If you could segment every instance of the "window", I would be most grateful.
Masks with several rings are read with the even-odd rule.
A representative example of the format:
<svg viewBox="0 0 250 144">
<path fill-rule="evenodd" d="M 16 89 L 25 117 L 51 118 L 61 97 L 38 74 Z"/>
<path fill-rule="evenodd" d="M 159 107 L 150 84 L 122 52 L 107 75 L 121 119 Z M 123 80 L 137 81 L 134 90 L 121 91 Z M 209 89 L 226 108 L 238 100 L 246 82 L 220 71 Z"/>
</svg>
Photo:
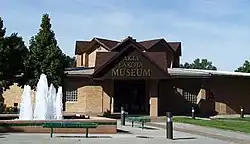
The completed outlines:
<svg viewBox="0 0 250 144">
<path fill-rule="evenodd" d="M 189 92 L 183 92 L 183 95 L 187 101 L 192 102 L 190 103 L 196 104 L 197 100 L 197 96 L 196 95 Z"/>
<path fill-rule="evenodd" d="M 77 94 L 77 89 L 67 89 L 66 92 L 66 102 L 77 102 L 78 99 Z"/>
</svg>

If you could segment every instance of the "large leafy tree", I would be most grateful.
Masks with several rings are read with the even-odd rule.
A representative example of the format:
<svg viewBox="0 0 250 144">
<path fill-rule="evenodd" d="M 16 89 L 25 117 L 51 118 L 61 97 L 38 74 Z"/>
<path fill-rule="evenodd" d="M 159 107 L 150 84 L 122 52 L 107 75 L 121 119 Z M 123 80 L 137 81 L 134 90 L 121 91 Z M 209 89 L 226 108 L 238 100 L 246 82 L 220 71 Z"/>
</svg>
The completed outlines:
<svg viewBox="0 0 250 144">
<path fill-rule="evenodd" d="M 24 72 L 24 59 L 26 56 L 28 51 L 26 47 L 22 38 L 16 33 L 10 34 L 12 35 L 5 37 L 6 29 L 4 26 L 3 21 L 0 16 L 0 112 L 2 112 L 4 108 L 3 102 L 4 100 L 2 96 L 3 91 L 9 88 L 10 85 L 13 85 L 13 83 L 24 84 L 23 82 L 24 82 L 21 76 Z"/>
<path fill-rule="evenodd" d="M 241 72 L 250 73 L 250 62 L 247 60 L 246 59 L 242 66 L 238 67 L 235 71 L 236 72 Z"/>
<path fill-rule="evenodd" d="M 76 63 L 75 58 L 76 57 L 71 57 L 64 54 L 63 56 L 64 62 L 64 67 L 66 68 L 75 67 L 75 61 Z"/>
<path fill-rule="evenodd" d="M 4 28 L 4 26 L 2 18 L 0 16 L 0 40 L 4 38 L 6 32 L 6 28 Z"/>
<path fill-rule="evenodd" d="M 6 89 L 11 85 L 16 82 L 20 83 L 18 84 L 24 84 L 20 81 L 20 77 L 24 72 L 24 60 L 28 52 L 23 40 L 17 33 L 14 33 L 9 36 L 5 37 L 5 34 L 6 30 L 3 26 L 3 21 L 0 17 L 0 88 L 2 89 Z"/>
<path fill-rule="evenodd" d="M 180 65 L 180 68 L 194 69 L 198 69 L 211 70 L 217 70 L 217 68 L 213 65 L 211 61 L 209 61 L 206 59 L 201 59 L 201 60 L 198 58 L 194 60 L 193 63 L 187 63 L 187 62 L 183 64 Z"/>
<path fill-rule="evenodd" d="M 43 73 L 47 75 L 48 81 L 49 83 L 53 83 L 56 87 L 62 85 L 63 81 L 64 73 L 64 68 L 69 66 L 70 61 L 68 61 L 68 57 L 64 54 L 63 54 L 61 50 L 58 46 L 57 44 L 57 40 L 55 38 L 55 34 L 51 27 L 50 19 L 48 14 L 43 14 L 42 19 L 39 31 L 36 35 L 31 38 L 30 42 L 29 51 L 29 55 L 25 63 L 26 67 L 26 70 L 25 77 L 28 82 L 29 85 L 33 88 L 35 88 L 41 74 Z"/>
</svg>

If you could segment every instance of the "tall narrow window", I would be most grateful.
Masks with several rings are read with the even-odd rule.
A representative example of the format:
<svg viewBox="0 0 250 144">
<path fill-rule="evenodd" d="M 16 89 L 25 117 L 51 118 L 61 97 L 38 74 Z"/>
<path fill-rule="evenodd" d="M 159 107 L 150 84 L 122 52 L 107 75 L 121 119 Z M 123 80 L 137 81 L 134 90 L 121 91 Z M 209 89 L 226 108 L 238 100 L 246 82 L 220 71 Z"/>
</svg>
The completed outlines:
<svg viewBox="0 0 250 144">
<path fill-rule="evenodd" d="M 66 89 L 66 102 L 77 102 L 78 98 L 78 96 L 77 89 Z"/>
</svg>

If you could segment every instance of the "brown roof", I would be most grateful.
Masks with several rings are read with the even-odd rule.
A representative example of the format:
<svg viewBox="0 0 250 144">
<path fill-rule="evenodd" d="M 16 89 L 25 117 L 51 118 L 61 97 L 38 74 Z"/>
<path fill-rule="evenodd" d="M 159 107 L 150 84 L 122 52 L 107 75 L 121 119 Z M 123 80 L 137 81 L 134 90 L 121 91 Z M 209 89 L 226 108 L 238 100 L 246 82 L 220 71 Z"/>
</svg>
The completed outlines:
<svg viewBox="0 0 250 144">
<path fill-rule="evenodd" d="M 156 64 L 161 68 L 166 71 L 167 70 L 167 66 L 166 53 L 164 52 L 144 52 L 145 55 L 149 57 L 153 62 L 154 60 L 155 65 Z"/>
<path fill-rule="evenodd" d="M 144 41 L 138 42 L 145 47 L 147 49 L 149 49 L 156 44 L 162 40 L 166 41 L 164 40 L 166 39 L 160 38 L 162 39 L 157 39 Z M 181 55 L 181 42 L 167 42 L 167 44 L 175 51 L 173 52 L 177 52 L 180 57 Z"/>
<path fill-rule="evenodd" d="M 104 68 L 116 59 L 126 52 L 131 46 L 135 48 L 135 50 L 136 50 L 148 59 L 154 65 L 161 71 L 165 74 L 167 75 L 167 73 L 164 73 L 167 71 L 166 58 L 166 54 L 163 52 L 143 52 L 141 49 L 141 47 L 145 48 L 143 46 L 135 42 L 134 41 L 131 37 L 129 37 L 120 44 L 113 48 L 114 49 L 117 47 L 125 47 L 120 52 L 104 52 L 97 54 L 100 55 L 95 57 L 99 60 L 96 60 L 96 64 L 99 66 L 95 68 L 95 73 L 94 71 L 93 76 L 97 76 Z M 129 41 L 134 43 L 128 43 L 128 45 L 124 44 Z M 99 58 L 102 57 L 104 58 Z M 110 55 L 108 54 L 110 53 Z"/>
<path fill-rule="evenodd" d="M 124 42 L 126 39 L 122 42 L 101 38 L 93 38 L 92 42 L 94 40 L 101 44 L 102 45 L 104 45 L 107 49 L 111 50 L 116 47 L 120 44 Z M 159 39 L 147 40 L 138 42 L 141 46 L 147 49 L 149 49 L 156 44 L 162 40 L 166 40 L 162 38 Z M 91 41 L 76 41 L 76 45 L 75 54 L 79 54 L 83 52 L 84 52 L 84 50 L 88 45 Z M 172 48 L 175 51 L 181 56 L 181 42 L 167 42 Z"/>
<path fill-rule="evenodd" d="M 84 48 L 91 42 L 87 41 L 76 41 L 75 54 L 79 54 L 83 52 L 82 49 L 83 51 L 83 47 Z"/>
<path fill-rule="evenodd" d="M 155 39 L 153 40 L 148 40 L 139 42 L 139 44 L 140 44 L 146 48 L 147 49 L 151 48 L 153 46 L 158 43 L 158 42 L 162 40 L 163 39 Z"/>
<path fill-rule="evenodd" d="M 75 54 L 81 54 L 88 45 L 90 43 L 94 40 L 95 41 L 101 44 L 102 45 L 103 45 L 108 49 L 110 49 L 115 46 L 120 42 L 112 40 L 111 40 L 100 38 L 94 38 L 90 41 L 76 41 L 76 42 Z"/>
<path fill-rule="evenodd" d="M 113 56 L 117 54 L 117 52 L 97 52 L 96 55 L 95 70 L 97 69 L 110 60 Z"/>
<path fill-rule="evenodd" d="M 177 51 L 178 47 L 179 48 L 181 44 L 181 42 L 168 42 L 168 44 L 172 47 L 174 51 Z"/>
<path fill-rule="evenodd" d="M 101 38 L 96 38 L 98 41 L 102 43 L 106 46 L 111 49 L 111 48 L 115 46 L 119 43 L 120 43 L 120 42 L 112 40 L 105 39 Z"/>
<path fill-rule="evenodd" d="M 168 42 L 168 43 L 176 53 L 177 51 L 180 57 L 181 55 L 181 42 Z"/>
<path fill-rule="evenodd" d="M 166 58 L 166 53 L 162 52 L 145 52 L 143 53 L 158 65 L 158 66 L 164 70 L 166 70 L 167 63 Z M 108 60 L 113 56 L 119 52 L 104 52 L 97 56 L 97 57 L 101 55 L 107 55 L 105 56 L 101 56 L 105 58 L 100 58 L 100 61 L 98 58 L 98 62 L 105 63 L 106 63 L 107 58 Z M 133 37 L 129 37 L 127 38 L 120 43 L 114 47 L 113 48 L 112 50 L 116 48 L 117 47 L 121 47 L 121 44 L 123 44 L 127 42 L 127 41 L 134 42 L 135 45 L 139 48 L 144 49 L 145 47 L 139 43 L 139 44 L 134 41 L 135 40 L 131 38 Z M 152 47 L 152 46 L 157 43 L 162 39 L 158 39 L 156 40 L 144 41 L 141 43 L 146 44 L 147 47 L 148 45 L 148 48 Z M 111 53 L 110 55 L 107 53 Z M 96 63 L 97 65 L 97 60 Z"/>
<path fill-rule="evenodd" d="M 128 37 L 118 44 L 111 49 L 111 51 L 116 51 L 117 49 L 120 50 L 122 49 L 119 49 L 124 47 L 121 45 L 127 45 L 128 43 L 132 43 L 136 45 L 136 46 L 142 50 L 145 50 L 145 47 L 139 43 L 137 42 L 136 41 L 136 40 L 129 36 Z"/>
</svg>

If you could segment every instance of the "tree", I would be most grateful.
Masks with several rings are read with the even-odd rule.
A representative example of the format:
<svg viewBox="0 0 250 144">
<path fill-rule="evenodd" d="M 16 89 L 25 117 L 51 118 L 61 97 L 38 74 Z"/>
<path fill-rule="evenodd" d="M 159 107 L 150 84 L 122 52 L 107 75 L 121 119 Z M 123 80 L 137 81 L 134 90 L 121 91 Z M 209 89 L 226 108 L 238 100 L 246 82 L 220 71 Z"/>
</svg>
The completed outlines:
<svg viewBox="0 0 250 144">
<path fill-rule="evenodd" d="M 3 25 L 3 21 L 1 17 L 0 18 L 0 39 L 3 39 L 5 35 L 6 31 L 6 28 L 2 27 L 5 25 Z"/>
<path fill-rule="evenodd" d="M 16 33 L 14 33 L 9 36 L 5 37 L 6 29 L 5 27 L 4 29 L 3 21 L 0 16 L 0 112 L 2 112 L 4 108 L 3 100 L 2 94 L 4 90 L 8 89 L 10 85 L 13 85 L 13 83 L 18 83 L 19 85 L 23 85 L 22 76 L 20 79 L 20 77 L 24 72 L 24 58 L 25 58 L 28 51 L 26 47 L 22 38 Z"/>
<path fill-rule="evenodd" d="M 20 80 L 21 79 L 16 78 L 24 73 L 24 59 L 26 56 L 28 51 L 26 47 L 22 38 L 16 33 L 14 33 L 7 37 L 5 37 L 6 28 L 3 28 L 3 21 L 4 20 L 0 19 L 0 67 L 0 88 L 3 89 L 1 88 L 7 89 L 11 85 L 16 82 L 20 84 L 22 84 Z"/>
<path fill-rule="evenodd" d="M 30 42 L 29 51 L 29 55 L 25 63 L 26 67 L 26 72 L 25 77 L 28 82 L 29 85 L 33 88 L 35 88 L 38 81 L 42 73 L 46 74 L 48 79 L 48 83 L 53 83 L 55 87 L 62 85 L 63 81 L 64 73 L 64 68 L 68 66 L 70 62 L 67 61 L 67 57 L 66 55 L 62 53 L 61 49 L 59 48 L 57 44 L 57 40 L 55 38 L 55 34 L 51 27 L 50 19 L 48 14 L 44 14 L 42 17 L 41 23 L 39 31 L 36 35 L 31 38 Z"/>
<path fill-rule="evenodd" d="M 64 68 L 74 67 L 75 65 L 75 57 L 71 57 L 64 54 L 63 58 L 64 56 L 63 60 L 64 58 L 64 63 L 63 61 L 64 65 Z"/>
<path fill-rule="evenodd" d="M 247 60 L 245 60 L 245 61 L 242 66 L 241 66 L 234 71 L 236 72 L 241 72 L 250 73 L 250 62 Z"/>
<path fill-rule="evenodd" d="M 194 60 L 193 63 L 190 64 L 186 62 L 186 63 L 180 65 L 180 68 L 194 69 L 198 69 L 211 70 L 216 70 L 218 69 L 214 66 L 213 66 L 212 62 L 207 60 L 208 59 L 201 59 L 201 60 L 198 58 Z"/>
</svg>

